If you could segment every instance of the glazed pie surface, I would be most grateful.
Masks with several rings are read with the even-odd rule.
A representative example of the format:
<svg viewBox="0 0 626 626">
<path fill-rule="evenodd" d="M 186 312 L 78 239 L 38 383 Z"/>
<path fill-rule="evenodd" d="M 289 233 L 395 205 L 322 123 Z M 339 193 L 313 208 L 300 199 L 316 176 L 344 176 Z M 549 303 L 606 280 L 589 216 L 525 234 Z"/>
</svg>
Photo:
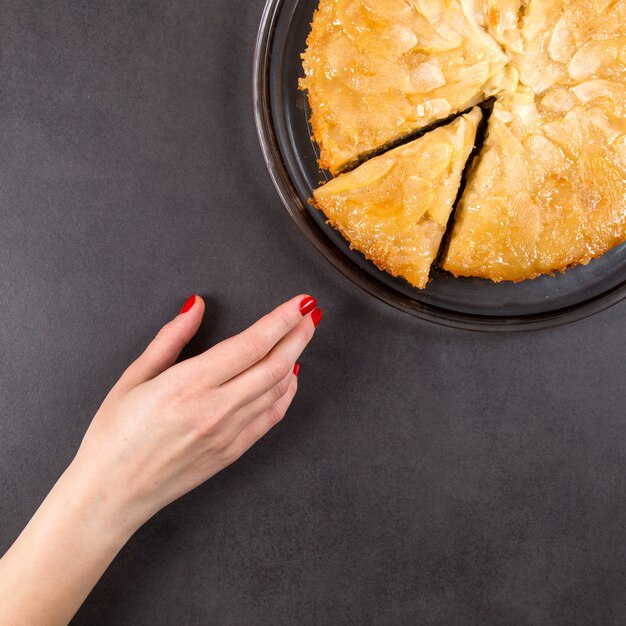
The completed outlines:
<svg viewBox="0 0 626 626">
<path fill-rule="evenodd" d="M 321 149 L 320 166 L 336 174 L 384 146 L 432 123 L 463 111 L 484 100 L 491 87 L 489 83 L 505 66 L 507 59 L 497 42 L 464 13 L 460 0 L 321 0 L 303 58 L 306 76 L 300 86 L 307 90 L 312 112 L 311 121 L 315 138 Z"/>
<path fill-rule="evenodd" d="M 478 125 L 482 117 L 481 110 L 477 108 L 470 113 L 411 142 L 372 159 L 350 172 L 338 176 L 314 193 L 315 204 L 324 211 L 330 223 L 348 239 L 353 247 L 361 251 L 380 268 L 396 276 L 401 276 L 418 288 L 424 288 L 427 283 L 431 266 L 437 255 L 459 188 L 465 164 L 473 148 Z"/>
<path fill-rule="evenodd" d="M 512 53 L 512 63 L 519 72 L 519 84 L 515 90 L 501 94 L 490 119 L 487 138 L 479 159 L 473 164 L 468 183 L 457 212 L 451 243 L 442 266 L 457 276 L 478 276 L 497 281 L 521 281 L 589 262 L 626 240 L 626 35 L 626 3 L 595 0 L 567 2 L 531 1 L 521 25 L 522 51 Z"/>
<path fill-rule="evenodd" d="M 455 217 L 450 242 L 442 256 L 444 268 L 456 275 L 519 281 L 586 263 L 626 240 L 626 0 L 452 0 L 433 2 L 414 0 L 321 0 L 303 58 L 306 76 L 300 85 L 309 91 L 314 137 L 321 149 L 320 166 L 337 173 L 387 148 L 416 130 L 446 119 L 494 94 L 497 99 L 489 119 L 486 141 L 473 161 Z M 382 267 L 423 287 L 424 259 L 437 257 L 438 249 L 408 261 L 398 220 L 364 221 L 357 234 L 334 219 L 332 182 L 314 194 L 318 205 L 353 245 Z M 430 184 L 458 188 L 460 177 L 454 168 L 443 174 L 432 172 Z M 414 144 L 444 141 L 436 135 L 449 124 L 427 133 Z M 380 259 L 393 259 L 395 247 L 403 272 Z M 367 188 L 361 188 L 363 211 L 367 211 Z M 409 175 L 402 168 L 394 169 L 395 177 Z M 442 214 L 451 211 L 442 198 Z"/>
<path fill-rule="evenodd" d="M 626 165 L 623 139 L 626 128 L 624 118 L 616 115 L 614 109 L 601 104 L 579 101 L 564 115 L 554 113 L 526 89 L 520 88 L 516 93 L 507 95 L 496 104 L 489 122 L 488 136 L 479 159 L 473 165 L 465 191 L 457 211 L 451 241 L 442 267 L 458 276 L 478 276 L 497 281 L 520 281 L 588 262 L 626 239 Z"/>
</svg>

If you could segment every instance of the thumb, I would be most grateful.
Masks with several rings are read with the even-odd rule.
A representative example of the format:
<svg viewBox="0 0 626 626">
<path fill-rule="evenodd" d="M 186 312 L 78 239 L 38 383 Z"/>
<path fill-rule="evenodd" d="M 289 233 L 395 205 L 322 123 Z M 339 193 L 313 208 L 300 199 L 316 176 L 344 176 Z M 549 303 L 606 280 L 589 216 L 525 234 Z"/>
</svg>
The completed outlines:
<svg viewBox="0 0 626 626">
<path fill-rule="evenodd" d="M 193 337 L 199 329 L 205 310 L 205 303 L 199 296 L 193 295 L 187 301 L 176 318 L 163 327 L 141 356 L 127 369 L 116 385 L 117 390 L 128 390 L 156 377 L 175 364 L 185 346 Z"/>
</svg>

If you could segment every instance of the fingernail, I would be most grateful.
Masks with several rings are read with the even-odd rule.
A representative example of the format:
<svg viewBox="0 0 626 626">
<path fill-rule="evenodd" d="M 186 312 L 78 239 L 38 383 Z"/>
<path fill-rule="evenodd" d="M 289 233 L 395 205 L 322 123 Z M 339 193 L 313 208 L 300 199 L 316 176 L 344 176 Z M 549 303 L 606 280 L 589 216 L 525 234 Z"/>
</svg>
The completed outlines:
<svg viewBox="0 0 626 626">
<path fill-rule="evenodd" d="M 193 307 L 196 301 L 196 295 L 192 295 L 185 303 L 180 311 L 180 314 L 184 314 L 191 310 Z"/>
<path fill-rule="evenodd" d="M 311 297 L 305 297 L 301 302 L 299 308 L 302 316 L 305 316 L 312 312 L 316 308 L 317 304 L 315 299 Z"/>
<path fill-rule="evenodd" d="M 298 377 L 300 371 L 300 367 L 301 367 L 299 363 L 296 363 L 294 367 L 294 368 L 293 372 L 296 377 Z"/>
<path fill-rule="evenodd" d="M 311 318 L 316 328 L 318 327 L 323 317 L 323 313 L 321 309 L 317 308 L 312 312 Z"/>
</svg>

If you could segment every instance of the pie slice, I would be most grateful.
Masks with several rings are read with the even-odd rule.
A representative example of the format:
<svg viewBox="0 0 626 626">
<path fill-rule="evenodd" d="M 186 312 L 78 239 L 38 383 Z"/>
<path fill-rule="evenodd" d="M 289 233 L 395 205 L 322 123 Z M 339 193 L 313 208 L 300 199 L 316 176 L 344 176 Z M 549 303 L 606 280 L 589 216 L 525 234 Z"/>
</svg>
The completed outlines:
<svg viewBox="0 0 626 626">
<path fill-rule="evenodd" d="M 577 264 L 585 264 L 626 240 L 626 89 L 620 85 L 612 87 L 599 80 L 569 88 L 553 87 L 539 101 L 527 87 L 500 98 L 490 119 L 486 142 L 469 175 L 465 191 L 456 214 L 456 221 L 443 267 L 457 276 L 477 276 L 497 281 L 519 281 L 562 270 Z"/>
<path fill-rule="evenodd" d="M 320 165 L 334 174 L 344 171 L 417 130 L 466 110 L 485 99 L 494 79 L 509 61 L 495 39 L 479 26 L 460 0 L 321 0 L 313 21 L 307 49 L 303 56 L 305 75 L 299 86 L 307 90 L 312 112 L 313 135 L 321 150 Z"/>
<path fill-rule="evenodd" d="M 440 127 L 411 142 L 372 159 L 351 172 L 339 176 L 314 192 L 314 204 L 324 211 L 329 221 L 350 243 L 351 247 L 361 252 L 381 269 L 402 277 L 418 288 L 424 288 L 428 281 L 430 268 L 436 257 L 460 186 L 465 165 L 473 149 L 478 125 L 482 118 L 482 111 L 476 107 L 472 112 L 458 118 L 448 125 Z"/>
</svg>

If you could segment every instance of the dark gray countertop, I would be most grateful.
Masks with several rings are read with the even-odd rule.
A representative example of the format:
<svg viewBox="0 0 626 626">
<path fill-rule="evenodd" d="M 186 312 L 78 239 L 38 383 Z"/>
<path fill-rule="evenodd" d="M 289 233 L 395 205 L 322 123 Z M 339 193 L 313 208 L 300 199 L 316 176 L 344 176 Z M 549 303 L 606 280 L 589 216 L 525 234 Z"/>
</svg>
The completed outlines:
<svg viewBox="0 0 626 626">
<path fill-rule="evenodd" d="M 572 326 L 533 334 L 493 337 L 446 330 L 417 321 L 373 300 L 346 281 L 313 250 L 288 218 L 264 169 L 254 129 L 251 96 L 252 49 L 263 0 L 114 0 L 110 2 L 3 0 L 0 15 L 0 550 L 8 547 L 70 459 L 101 400 L 126 365 L 192 291 L 203 293 L 209 302 L 207 320 L 192 350 L 198 350 L 242 328 L 281 300 L 306 290 L 319 298 L 327 317 L 302 363 L 300 393 L 287 420 L 243 460 L 168 509 L 143 528 L 120 555 L 75 620 L 80 625 L 333 624 L 626 624 L 626 418 L 624 305 Z"/>
</svg>

